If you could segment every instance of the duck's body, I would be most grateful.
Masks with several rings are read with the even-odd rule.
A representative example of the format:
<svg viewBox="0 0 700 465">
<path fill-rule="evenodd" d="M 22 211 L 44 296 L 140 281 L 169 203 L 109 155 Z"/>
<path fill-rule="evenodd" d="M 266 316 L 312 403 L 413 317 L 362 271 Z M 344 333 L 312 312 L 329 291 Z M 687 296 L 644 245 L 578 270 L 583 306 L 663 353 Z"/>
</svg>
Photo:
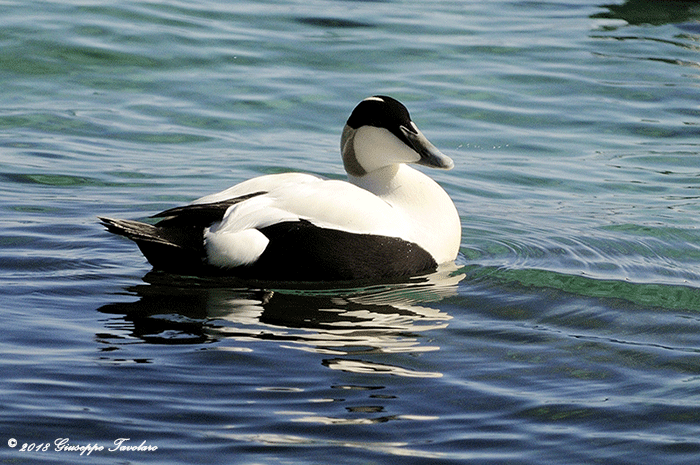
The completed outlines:
<svg viewBox="0 0 700 465">
<path fill-rule="evenodd" d="M 434 271 L 438 264 L 455 260 L 460 243 L 461 229 L 458 213 L 448 195 L 434 180 L 403 163 L 419 163 L 449 169 L 453 163 L 429 143 L 411 121 L 404 106 L 389 97 L 369 97 L 360 103 L 351 116 L 343 132 L 341 147 L 349 182 L 324 179 L 310 174 L 292 173 L 262 176 L 241 183 L 221 192 L 198 199 L 190 205 L 165 211 L 155 216 L 163 219 L 154 225 L 126 220 L 101 219 L 109 230 L 134 240 L 155 268 L 187 274 L 228 274 L 245 279 L 301 281 L 324 281 L 403 278 Z"/>
</svg>

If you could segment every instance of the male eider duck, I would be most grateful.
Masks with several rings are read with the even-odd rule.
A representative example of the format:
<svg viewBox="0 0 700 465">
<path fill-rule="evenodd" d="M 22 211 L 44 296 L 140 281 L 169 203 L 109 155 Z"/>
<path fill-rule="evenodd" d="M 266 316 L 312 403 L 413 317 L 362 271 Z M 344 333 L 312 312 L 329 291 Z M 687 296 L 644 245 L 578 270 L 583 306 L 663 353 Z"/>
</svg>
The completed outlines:
<svg viewBox="0 0 700 465">
<path fill-rule="evenodd" d="M 454 261 L 460 245 L 461 227 L 457 210 L 447 193 L 432 179 L 406 164 L 414 164 L 450 170 L 455 164 L 427 140 L 411 119 L 408 110 L 398 101 L 388 96 L 372 96 L 360 102 L 350 116 L 342 132 L 341 150 L 348 181 L 330 180 L 309 174 L 293 173 L 266 175 L 248 180 L 218 193 L 203 197 L 186 206 L 170 209 L 152 216 L 161 219 L 154 225 L 128 220 L 99 218 L 109 231 L 133 240 L 155 269 L 189 275 L 223 274 L 242 279 L 272 281 L 321 281 L 401 279 L 434 272 L 439 264 Z"/>
</svg>

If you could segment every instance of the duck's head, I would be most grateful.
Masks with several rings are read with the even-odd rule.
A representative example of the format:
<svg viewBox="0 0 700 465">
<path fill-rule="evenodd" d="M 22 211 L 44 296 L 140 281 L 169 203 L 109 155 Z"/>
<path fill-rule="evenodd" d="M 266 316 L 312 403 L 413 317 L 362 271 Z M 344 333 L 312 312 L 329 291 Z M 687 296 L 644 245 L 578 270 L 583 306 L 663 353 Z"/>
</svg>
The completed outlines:
<svg viewBox="0 0 700 465">
<path fill-rule="evenodd" d="M 348 174 L 358 177 L 385 167 L 405 163 L 413 163 L 440 169 L 451 169 L 454 165 L 453 161 L 432 145 L 412 121 L 409 113 L 405 106 L 395 99 L 385 96 L 373 96 L 361 101 L 353 111 L 344 128 L 341 139 L 341 148 L 344 165 Z"/>
</svg>

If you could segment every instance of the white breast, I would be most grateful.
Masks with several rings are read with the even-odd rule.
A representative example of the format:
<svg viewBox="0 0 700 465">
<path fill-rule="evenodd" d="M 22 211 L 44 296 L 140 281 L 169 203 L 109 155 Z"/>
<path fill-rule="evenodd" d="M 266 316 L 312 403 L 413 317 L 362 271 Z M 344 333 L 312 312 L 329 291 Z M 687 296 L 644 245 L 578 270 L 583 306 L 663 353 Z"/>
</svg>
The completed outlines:
<svg viewBox="0 0 700 465">
<path fill-rule="evenodd" d="M 371 191 L 402 215 L 405 226 L 404 238 L 421 246 L 433 256 L 438 264 L 453 261 L 457 256 L 461 240 L 461 223 L 457 210 L 448 194 L 432 179 L 421 172 L 406 165 L 397 165 L 382 169 L 361 177 L 351 177 L 351 182 Z"/>
</svg>

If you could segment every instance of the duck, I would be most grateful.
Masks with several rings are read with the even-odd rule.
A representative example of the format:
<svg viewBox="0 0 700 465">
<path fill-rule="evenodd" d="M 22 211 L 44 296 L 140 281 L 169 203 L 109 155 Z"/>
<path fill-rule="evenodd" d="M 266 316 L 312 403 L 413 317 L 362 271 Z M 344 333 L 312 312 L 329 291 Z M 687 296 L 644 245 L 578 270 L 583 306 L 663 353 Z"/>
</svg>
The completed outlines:
<svg viewBox="0 0 700 465">
<path fill-rule="evenodd" d="M 363 99 L 352 111 L 342 131 L 340 147 L 347 180 L 329 179 L 312 174 L 296 172 L 263 175 L 242 182 L 220 192 L 202 197 L 187 205 L 169 209 L 152 216 L 150 222 L 97 217 L 108 231 L 134 241 L 154 270 L 191 276 L 222 275 L 244 280 L 311 282 L 407 279 L 432 273 L 442 264 L 454 262 L 459 252 L 461 237 L 460 216 L 451 198 L 437 182 L 410 164 L 446 170 L 454 168 L 454 161 L 435 147 L 418 128 L 404 105 L 392 97 L 376 95 Z"/>
</svg>

